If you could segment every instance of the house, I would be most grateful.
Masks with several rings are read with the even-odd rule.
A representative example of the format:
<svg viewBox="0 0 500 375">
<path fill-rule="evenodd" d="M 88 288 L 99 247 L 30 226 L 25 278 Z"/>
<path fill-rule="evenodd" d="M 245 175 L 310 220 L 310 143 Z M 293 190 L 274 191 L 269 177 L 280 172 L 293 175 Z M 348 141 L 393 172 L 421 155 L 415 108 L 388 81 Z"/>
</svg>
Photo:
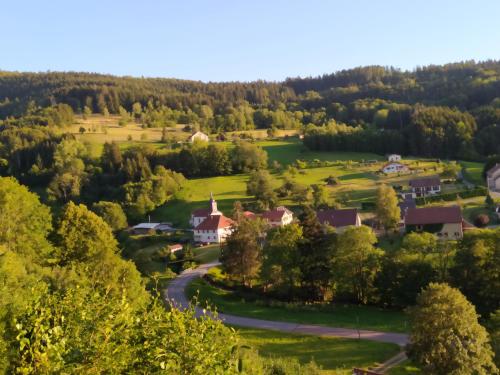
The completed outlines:
<svg viewBox="0 0 500 375">
<path fill-rule="evenodd" d="M 500 164 L 496 164 L 494 167 L 487 171 L 487 186 L 490 193 L 493 193 L 493 195 L 497 195 L 495 193 L 499 194 L 500 192 Z"/>
<path fill-rule="evenodd" d="M 405 165 L 400 163 L 392 162 L 391 163 L 385 164 L 381 169 L 382 172 L 388 174 L 393 173 L 404 172 L 408 172 L 409 168 Z"/>
<path fill-rule="evenodd" d="M 497 206 L 495 209 L 495 213 L 496 213 L 499 219 L 500 219 L 500 206 Z"/>
<path fill-rule="evenodd" d="M 429 195 L 433 195 L 437 194 L 441 192 L 441 182 L 438 176 L 434 177 L 429 177 L 410 180 L 409 183 L 411 190 L 415 197 L 424 197 Z"/>
<path fill-rule="evenodd" d="M 292 223 L 293 219 L 293 212 L 289 210 L 284 206 L 280 206 L 275 208 L 276 209 L 266 211 L 261 214 L 261 217 L 272 227 L 282 227 Z"/>
<path fill-rule="evenodd" d="M 390 154 L 388 155 L 387 156 L 387 160 L 390 162 L 397 162 L 401 161 L 402 158 L 401 155 L 397 154 Z"/>
<path fill-rule="evenodd" d="M 173 245 L 169 245 L 168 247 L 171 252 L 171 253 L 175 253 L 175 252 L 183 250 L 183 246 L 180 244 L 171 244 Z"/>
<path fill-rule="evenodd" d="M 463 238 L 463 220 L 461 210 L 459 206 L 450 206 L 444 207 L 440 207 L 409 208 L 407 209 L 404 221 L 406 232 L 418 231 L 424 231 L 437 234 L 435 235 L 440 239 L 446 239 L 455 240 Z"/>
<path fill-rule="evenodd" d="M 220 243 L 225 241 L 226 237 L 232 233 L 232 228 L 234 223 L 231 219 L 224 216 L 217 208 L 217 204 L 211 192 L 209 203 L 210 207 L 206 209 L 199 209 L 194 211 L 191 216 L 190 223 L 193 227 L 194 239 L 196 242 L 207 243 Z"/>
<path fill-rule="evenodd" d="M 320 210 L 316 212 L 317 217 L 319 221 L 322 225 L 327 225 L 331 226 L 335 228 L 337 232 L 341 232 L 345 230 L 348 226 L 361 226 L 361 219 L 358 213 L 357 209 L 328 209 L 326 210 Z"/>
<path fill-rule="evenodd" d="M 135 234 L 150 234 L 150 233 L 155 231 L 156 229 L 160 224 L 161 223 L 155 223 L 148 222 L 144 223 L 140 223 L 132 227 L 132 232 Z"/>
<path fill-rule="evenodd" d="M 206 134 L 200 131 L 198 131 L 194 133 L 188 138 L 188 142 L 193 143 L 198 140 L 199 141 L 203 141 L 208 142 L 209 140 L 209 136 Z"/>
<path fill-rule="evenodd" d="M 398 205 L 400 209 L 400 217 L 403 222 L 407 212 L 409 208 L 416 208 L 416 204 L 415 200 L 412 195 L 404 194 L 404 198 L 403 199 Z"/>
</svg>

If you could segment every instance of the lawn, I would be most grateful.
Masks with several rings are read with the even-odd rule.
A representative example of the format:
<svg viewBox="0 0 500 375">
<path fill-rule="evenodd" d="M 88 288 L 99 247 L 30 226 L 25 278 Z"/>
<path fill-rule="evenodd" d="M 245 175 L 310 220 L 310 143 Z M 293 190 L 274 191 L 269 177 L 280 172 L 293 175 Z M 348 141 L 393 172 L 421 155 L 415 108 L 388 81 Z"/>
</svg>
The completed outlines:
<svg viewBox="0 0 500 375">
<path fill-rule="evenodd" d="M 215 305 L 220 312 L 269 320 L 277 320 L 298 323 L 323 325 L 334 327 L 356 328 L 390 332 L 407 332 L 407 322 L 405 314 L 399 311 L 386 310 L 374 307 L 366 306 L 344 305 L 306 306 L 271 307 L 259 302 L 247 301 L 232 291 L 223 290 L 209 285 L 202 279 L 197 279 L 187 287 L 187 297 L 191 298 L 199 293 L 198 299 L 202 304 L 207 302 L 211 305 Z"/>
<path fill-rule="evenodd" d="M 387 374 L 390 375 L 415 375 L 422 374 L 422 372 L 417 366 L 413 364 L 408 360 L 401 364 L 391 369 Z"/>
<path fill-rule="evenodd" d="M 473 162 L 462 161 L 460 163 L 463 169 L 465 179 L 477 185 L 485 185 L 485 182 L 482 176 L 483 169 L 484 165 L 483 163 Z"/>
<path fill-rule="evenodd" d="M 385 361 L 399 352 L 399 346 L 392 344 L 371 342 L 366 340 L 359 340 L 301 335 L 249 328 L 237 328 L 244 344 L 258 350 L 261 355 L 271 357 L 294 358 L 301 363 L 308 363 L 313 359 L 318 365 L 322 366 L 324 374 L 351 374 L 353 367 L 366 368 Z"/>
</svg>

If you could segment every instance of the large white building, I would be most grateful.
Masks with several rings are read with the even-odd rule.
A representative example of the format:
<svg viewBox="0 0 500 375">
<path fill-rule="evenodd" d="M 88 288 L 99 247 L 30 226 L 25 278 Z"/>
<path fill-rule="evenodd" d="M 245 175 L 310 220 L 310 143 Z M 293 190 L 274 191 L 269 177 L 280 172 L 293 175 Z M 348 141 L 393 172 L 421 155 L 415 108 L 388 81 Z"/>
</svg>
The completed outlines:
<svg viewBox="0 0 500 375">
<path fill-rule="evenodd" d="M 224 216 L 217 208 L 217 203 L 211 193 L 210 202 L 209 200 L 210 208 L 204 209 L 199 209 L 194 211 L 191 216 L 190 223 L 193 227 L 194 239 L 195 242 L 206 243 L 220 243 L 225 241 L 226 237 L 232 233 L 234 224 L 233 220 Z"/>
<path fill-rule="evenodd" d="M 200 131 L 198 131 L 194 133 L 188 138 L 188 142 L 193 143 L 198 140 L 198 141 L 202 141 L 209 142 L 209 136 L 206 134 Z"/>
</svg>

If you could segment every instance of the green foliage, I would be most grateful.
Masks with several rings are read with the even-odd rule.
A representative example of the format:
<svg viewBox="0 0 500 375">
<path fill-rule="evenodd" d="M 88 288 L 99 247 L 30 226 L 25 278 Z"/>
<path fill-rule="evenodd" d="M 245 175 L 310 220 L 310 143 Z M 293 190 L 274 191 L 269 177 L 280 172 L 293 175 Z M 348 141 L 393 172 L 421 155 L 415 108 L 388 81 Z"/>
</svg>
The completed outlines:
<svg viewBox="0 0 500 375">
<path fill-rule="evenodd" d="M 14 178 L 8 177 L 0 177 L 0 242 L 5 248 L 25 257 L 30 260 L 40 264 L 47 262 L 52 251 L 52 247 L 45 238 L 52 228 L 52 221 L 49 208 L 41 204 L 37 195 L 29 192 L 27 188 L 19 184 Z"/>
<path fill-rule="evenodd" d="M 493 355 L 486 330 L 478 322 L 478 317 L 474 308 L 461 293 L 445 284 L 431 283 L 421 294 L 417 300 L 417 305 L 411 310 L 412 328 L 410 339 L 409 353 L 410 357 L 420 364 L 426 373 L 440 375 L 456 375 L 468 373 L 485 374 L 497 374 L 498 370 L 492 361 Z"/>
<path fill-rule="evenodd" d="M 117 203 L 106 201 L 100 201 L 92 204 L 92 211 L 102 218 L 114 231 L 124 229 L 128 227 L 127 219 L 125 214 L 121 206 Z"/>
<path fill-rule="evenodd" d="M 273 182 L 272 178 L 270 174 L 267 170 L 257 170 L 252 172 L 247 183 L 247 194 L 255 197 L 261 209 L 268 209 L 273 207 L 276 205 L 277 199 L 276 194 L 274 190 Z"/>
<path fill-rule="evenodd" d="M 398 199 L 396 193 L 392 187 L 385 185 L 380 185 L 377 191 L 376 206 L 376 211 L 377 217 L 380 222 L 386 230 L 395 230 L 400 221 L 400 209 L 398 205 Z"/>
<path fill-rule="evenodd" d="M 457 193 L 449 193 L 439 194 L 431 196 L 425 197 L 419 197 L 415 199 L 417 205 L 423 205 L 443 201 L 455 201 L 458 199 L 464 199 L 482 196 L 485 196 L 487 193 L 487 189 L 484 187 L 474 187 L 476 188 L 461 191 Z"/>
</svg>

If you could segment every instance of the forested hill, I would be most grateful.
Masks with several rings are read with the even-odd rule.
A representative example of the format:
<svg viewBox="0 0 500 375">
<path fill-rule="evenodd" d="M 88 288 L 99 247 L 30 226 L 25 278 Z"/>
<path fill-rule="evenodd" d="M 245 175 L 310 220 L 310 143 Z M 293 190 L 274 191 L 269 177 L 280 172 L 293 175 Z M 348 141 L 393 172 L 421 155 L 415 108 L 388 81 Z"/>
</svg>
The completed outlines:
<svg viewBox="0 0 500 375">
<path fill-rule="evenodd" d="M 468 62 L 418 68 L 411 72 L 379 66 L 359 67 L 313 78 L 291 78 L 279 83 L 260 81 L 244 83 L 237 82 L 211 83 L 173 79 L 120 77 L 90 73 L 32 73 L 0 72 L 0 117 L 22 114 L 28 101 L 33 100 L 39 105 L 44 106 L 60 102 L 69 104 L 77 112 L 88 106 L 95 112 L 100 112 L 106 107 L 112 113 L 118 113 L 120 105 L 131 111 L 134 101 L 145 105 L 151 100 L 157 105 L 162 104 L 174 109 L 181 109 L 203 103 L 217 110 L 221 106 L 233 105 L 244 100 L 252 105 L 275 106 L 281 103 L 305 106 L 309 109 L 329 106 L 333 101 L 346 105 L 358 99 L 376 98 L 400 103 L 455 106 L 462 109 L 469 109 L 488 104 L 495 98 L 500 96 L 500 61 Z"/>
</svg>

